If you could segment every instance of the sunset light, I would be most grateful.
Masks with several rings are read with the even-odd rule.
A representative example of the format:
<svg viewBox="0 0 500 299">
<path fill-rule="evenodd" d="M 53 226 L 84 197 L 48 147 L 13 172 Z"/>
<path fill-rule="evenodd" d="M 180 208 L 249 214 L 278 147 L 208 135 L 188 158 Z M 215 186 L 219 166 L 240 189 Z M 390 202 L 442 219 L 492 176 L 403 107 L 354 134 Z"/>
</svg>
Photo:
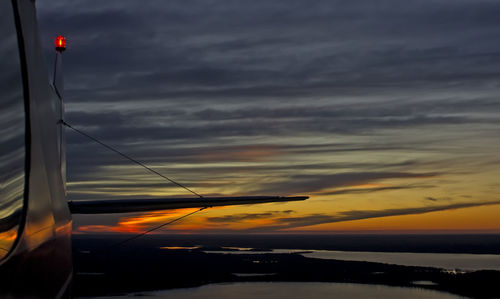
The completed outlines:
<svg viewBox="0 0 500 299">
<path fill-rule="evenodd" d="M 155 1 L 109 0 L 103 1 L 13 0 L 0 3 L 0 298 L 218 298 L 300 299 L 305 298 L 424 298 L 428 299 L 500 298 L 500 20 L 500 1 L 490 0 L 391 0 Z"/>
</svg>

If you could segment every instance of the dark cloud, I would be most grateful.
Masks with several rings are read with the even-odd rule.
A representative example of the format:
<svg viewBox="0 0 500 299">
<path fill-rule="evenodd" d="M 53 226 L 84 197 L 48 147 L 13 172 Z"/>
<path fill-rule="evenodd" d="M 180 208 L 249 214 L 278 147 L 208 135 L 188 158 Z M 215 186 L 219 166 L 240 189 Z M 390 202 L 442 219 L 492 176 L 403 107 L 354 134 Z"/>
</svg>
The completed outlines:
<svg viewBox="0 0 500 299">
<path fill-rule="evenodd" d="M 407 186 L 390 186 L 386 187 L 364 188 L 352 188 L 342 189 L 334 191 L 328 192 L 322 192 L 316 193 L 319 195 L 332 195 L 351 194 L 355 194 L 372 193 L 376 192 L 392 190 L 415 189 L 421 189 L 434 188 L 437 186 L 429 185 L 411 185 Z M 429 199 L 431 198 L 426 198 Z"/>
<path fill-rule="evenodd" d="M 295 212 L 292 210 L 286 210 L 284 211 L 269 211 L 261 213 L 248 213 L 228 215 L 219 217 L 206 217 L 207 221 L 217 223 L 234 223 L 243 221 L 248 220 L 267 219 L 273 217 L 277 217 L 287 215 Z"/>
<path fill-rule="evenodd" d="M 154 167 L 154 169 L 170 177 L 176 178 L 180 177 L 192 187 L 196 188 L 206 195 L 220 196 L 225 195 L 247 195 L 251 192 L 256 195 L 271 191 L 274 195 L 278 192 L 290 192 L 290 190 L 273 190 L 261 182 L 257 182 L 246 188 L 245 194 L 227 193 L 206 194 L 203 190 L 207 188 L 224 186 L 230 178 L 229 174 L 249 176 L 264 172 L 269 175 L 280 177 L 285 173 L 329 171 L 341 171 L 345 169 L 359 168 L 364 169 L 387 169 L 413 166 L 418 165 L 418 161 L 406 161 L 398 163 L 357 163 L 353 162 L 335 163 L 315 163 L 311 164 L 303 163 L 292 165 L 273 165 L 251 164 L 238 166 L 230 165 L 213 166 L 208 170 L 200 170 L 198 163 L 202 161 L 214 162 L 237 161 L 250 161 L 239 157 L 246 152 L 237 147 L 214 147 L 205 152 L 205 148 L 194 148 L 179 150 L 162 151 L 163 156 L 154 152 L 140 160 L 154 164 L 162 162 L 171 162 L 173 166 L 159 167 Z M 73 158 L 74 163 L 69 165 L 69 184 L 68 189 L 73 200 L 80 199 L 91 199 L 96 197 L 95 192 L 99 192 L 99 198 L 124 198 L 123 191 L 130 191 L 136 199 L 140 193 L 142 198 L 152 197 L 148 191 L 176 187 L 156 176 L 150 175 L 145 169 L 135 166 L 121 158 L 104 151 L 92 151 L 88 156 L 78 155 L 79 159 Z M 385 190 L 394 190 L 406 188 L 430 188 L 435 187 L 430 185 L 420 185 L 416 186 L 400 186 L 380 188 L 359 189 L 343 189 L 332 192 L 321 192 L 316 194 L 320 195 L 374 192 Z M 102 171 L 105 167 L 119 166 L 124 170 L 120 172 Z M 176 167 L 173 163 L 180 160 L 191 163 L 191 166 Z M 208 177 L 212 178 L 212 184 L 192 177 L 191 173 L 197 173 L 197 178 Z M 275 155 L 283 155 L 285 149 L 277 147 Z M 314 144 L 307 147 L 297 146 L 297 150 L 301 150 L 315 148 Z M 290 184 L 297 184 L 296 180 L 290 180 Z M 180 197 L 186 194 L 180 193 L 174 197 Z M 323 148 L 326 146 L 321 144 L 318 148 Z M 261 186 L 268 189 L 260 190 Z"/>
<path fill-rule="evenodd" d="M 235 173 L 245 173 L 249 178 L 242 188 L 255 193 L 307 193 L 335 187 L 341 189 L 329 194 L 349 194 L 362 192 L 348 187 L 382 180 L 404 178 L 418 180 L 443 174 L 450 165 L 462 165 L 463 157 L 456 152 L 477 151 L 472 146 L 497 135 L 500 107 L 498 99 L 500 71 L 500 3 L 492 0 L 423 0 L 404 2 L 398 0 L 362 1 L 333 0 L 227 1 L 148 1 L 114 0 L 56 1 L 38 0 L 37 4 L 44 47 L 51 62 L 53 58 L 52 38 L 62 32 L 68 36 L 68 51 L 64 52 L 66 121 L 124 152 L 196 187 L 207 186 L 207 172 L 220 182 L 229 182 Z M 70 196 L 85 197 L 85 190 L 98 191 L 100 196 L 113 197 L 117 190 L 157 189 L 163 186 L 161 181 L 139 179 L 135 166 L 126 168 L 128 162 L 68 130 L 68 182 L 86 183 L 69 185 Z M 424 151 L 431 153 L 449 153 L 447 158 L 422 157 Z M 370 192 L 414 187 L 398 186 L 365 189 Z M 196 168 L 203 163 L 212 163 L 212 168 Z M 96 182 L 109 182 L 106 188 Z M 356 158 L 345 156 L 357 153 Z"/>
<path fill-rule="evenodd" d="M 67 119 L 77 125 L 91 125 L 97 135 L 108 140 L 139 139 L 180 139 L 215 138 L 239 136 L 284 135 L 300 132 L 335 134 L 366 134 L 376 130 L 398 127 L 403 128 L 426 125 L 467 124 L 479 122 L 462 113 L 494 108 L 499 109 L 497 99 L 436 100 L 416 103 L 405 99 L 420 86 L 463 86 L 498 79 L 499 47 L 492 47 L 499 28 L 496 16 L 500 6 L 490 1 L 460 2 L 423 1 L 402 5 L 395 0 L 374 4 L 369 1 L 350 3 L 346 1 L 280 1 L 271 3 L 235 1 L 220 6 L 197 1 L 183 2 L 179 1 L 140 3 L 134 1 L 80 2 L 39 2 L 40 23 L 47 41 L 61 30 L 67 32 L 70 46 L 65 56 L 68 114 Z M 333 96 L 357 93 L 366 88 L 365 95 L 386 94 L 388 90 L 396 90 L 405 85 L 401 103 L 383 101 L 359 106 L 349 105 Z M 111 112 L 94 112 L 91 104 L 118 102 Z M 146 101 L 165 103 L 164 109 L 148 109 Z M 332 97 L 327 106 L 309 100 L 323 96 Z M 225 102 L 237 103 L 231 107 L 213 108 Z M 151 115 L 156 115 L 164 121 L 151 123 Z M 125 102 L 138 103 L 134 108 L 119 105 Z M 261 100 L 272 105 L 250 104 Z M 278 105 L 276 98 L 286 101 L 286 105 Z M 78 109 L 72 108 L 72 104 L 79 104 Z M 169 115 L 172 110 L 180 114 Z"/>
<path fill-rule="evenodd" d="M 268 226 L 250 229 L 252 231 L 266 231 L 295 228 L 323 224 L 366 219 L 384 217 L 407 215 L 412 215 L 433 212 L 465 208 L 500 204 L 500 201 L 491 201 L 489 202 L 480 202 L 456 203 L 445 205 L 430 206 L 413 208 L 392 209 L 378 210 L 354 210 L 341 212 L 336 215 L 320 214 L 315 214 L 299 217 L 285 217 L 274 219 L 275 225 Z"/>
<path fill-rule="evenodd" d="M 443 174 L 434 172 L 428 173 L 393 172 L 392 172 L 346 172 L 342 173 L 338 173 L 325 175 L 316 175 L 298 174 L 290 176 L 285 182 L 263 184 L 258 187 L 259 191 L 263 193 L 276 192 L 281 192 L 287 194 L 292 194 L 318 192 L 323 195 L 320 191 L 327 188 L 333 188 L 346 187 L 366 184 L 386 179 L 422 179 L 435 177 Z"/>
<path fill-rule="evenodd" d="M 237 137 L 268 137 L 284 135 L 291 135 L 295 133 L 307 132 L 313 134 L 367 134 L 375 129 L 386 128 L 395 128 L 419 126 L 459 124 L 466 123 L 465 119 L 457 117 L 428 117 L 423 116 L 404 119 L 368 120 L 331 119 L 320 123 L 316 119 L 281 120 L 277 119 L 257 120 L 246 119 L 235 122 L 214 122 L 209 124 L 197 123 L 176 126 L 172 125 L 168 126 L 153 126 L 149 124 L 133 126 L 133 123 L 122 126 L 119 125 L 120 119 L 112 119 L 108 120 L 112 125 L 100 127 L 90 130 L 90 133 L 99 138 L 110 141 L 117 141 L 147 140 L 152 143 L 156 140 L 214 140 L 218 138 Z"/>
<path fill-rule="evenodd" d="M 40 2 L 40 20 L 45 36 L 63 30 L 67 32 L 73 44 L 67 58 L 69 95 L 93 95 L 86 100 L 136 100 L 142 94 L 159 97 L 178 94 L 193 95 L 194 91 L 229 95 L 246 96 L 261 90 L 262 94 L 290 90 L 304 94 L 318 94 L 318 86 L 331 92 L 330 87 L 371 87 L 375 85 L 431 85 L 490 79 L 498 77 L 499 52 L 494 50 L 500 23 L 495 16 L 500 10 L 500 5 L 489 1 L 463 1 L 450 3 L 427 1 L 403 5 L 395 0 L 373 4 L 369 1 L 362 1 L 355 4 L 344 1 L 293 1 L 281 1 L 270 3 L 236 1 L 222 5 L 179 1 L 140 3 L 133 1 L 110 1 L 106 4 L 94 3 L 95 9 L 89 9 L 89 4 L 54 4 Z"/>
</svg>

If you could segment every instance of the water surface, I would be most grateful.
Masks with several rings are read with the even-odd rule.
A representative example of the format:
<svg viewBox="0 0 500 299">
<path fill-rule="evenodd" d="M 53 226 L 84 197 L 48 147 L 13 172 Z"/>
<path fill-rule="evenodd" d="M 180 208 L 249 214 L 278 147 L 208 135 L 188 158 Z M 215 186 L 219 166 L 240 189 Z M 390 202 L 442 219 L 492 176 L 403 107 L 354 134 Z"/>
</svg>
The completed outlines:
<svg viewBox="0 0 500 299">
<path fill-rule="evenodd" d="M 370 285 L 339 283 L 289 283 L 281 282 L 277 283 L 265 282 L 260 282 L 256 283 L 242 283 L 212 284 L 194 288 L 177 289 L 160 291 L 136 293 L 121 297 L 128 298 L 139 296 L 142 298 L 174 298 L 197 299 L 216 298 L 220 299 L 233 298 L 249 299 L 260 298 L 286 299 L 319 298 L 370 298 L 375 299 L 398 298 L 415 299 L 419 298 L 434 299 L 447 299 L 464 298 L 458 296 L 442 292 L 427 290 L 419 288 L 413 288 L 393 287 L 378 285 Z M 120 298 L 118 297 L 98 297 L 101 298 Z"/>
<path fill-rule="evenodd" d="M 333 259 L 349 261 L 362 261 L 384 263 L 409 266 L 433 267 L 451 270 L 459 269 L 467 271 L 482 270 L 495 270 L 500 271 L 500 255 L 490 254 L 468 254 L 446 253 L 416 253 L 394 252 L 367 252 L 345 251 L 315 250 L 287 249 L 275 249 L 271 251 L 252 251 L 248 250 L 232 251 L 206 251 L 210 253 L 241 254 L 257 254 L 280 253 L 299 253 L 306 257 L 325 259 Z"/>
<path fill-rule="evenodd" d="M 313 251 L 302 255 L 313 258 L 330 259 L 357 261 L 366 261 L 411 266 L 415 266 L 434 267 L 451 270 L 455 269 L 466 270 L 500 270 L 500 255 L 478 254 L 423 253 L 378 252 L 357 252 L 335 251 Z"/>
</svg>

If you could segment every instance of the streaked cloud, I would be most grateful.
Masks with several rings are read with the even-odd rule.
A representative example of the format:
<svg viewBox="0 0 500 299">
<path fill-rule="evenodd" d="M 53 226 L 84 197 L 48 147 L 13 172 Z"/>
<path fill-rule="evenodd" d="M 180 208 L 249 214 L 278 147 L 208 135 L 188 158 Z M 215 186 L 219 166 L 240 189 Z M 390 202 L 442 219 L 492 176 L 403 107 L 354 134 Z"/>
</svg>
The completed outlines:
<svg viewBox="0 0 500 299">
<path fill-rule="evenodd" d="M 221 217 L 212 217 L 206 219 L 210 222 L 223 223 L 230 223 L 248 220 L 265 219 L 287 215 L 295 212 L 292 210 L 286 210 L 284 211 L 268 211 L 261 213 L 248 213 L 242 214 L 228 215 Z"/>
<path fill-rule="evenodd" d="M 340 189 L 333 191 L 322 192 L 316 193 L 322 195 L 332 195 L 351 194 L 355 194 L 370 193 L 384 191 L 393 190 L 416 189 L 420 189 L 433 188 L 437 186 L 429 185 L 411 185 L 409 186 L 392 186 L 365 188 L 367 187 L 360 188 L 355 188 L 357 187 L 352 188 Z M 428 197 L 426 199 L 435 201 L 436 199 Z"/>
<path fill-rule="evenodd" d="M 259 185 L 259 191 L 265 193 L 275 190 L 292 194 L 301 193 L 317 193 L 325 195 L 335 191 L 327 192 L 323 191 L 328 188 L 335 188 L 362 185 L 380 180 L 393 178 L 402 179 L 430 178 L 438 176 L 440 173 L 417 173 L 395 172 L 348 172 L 344 173 L 339 173 L 323 175 L 314 174 L 316 175 L 297 174 L 290 176 L 288 180 L 281 182 Z"/>
<path fill-rule="evenodd" d="M 500 124 L 500 41 L 500 3 L 492 0 L 426 0 L 407 2 L 392 0 L 245 1 L 232 0 L 221 3 L 202 1 L 114 1 L 81 0 L 69 2 L 41 0 L 37 2 L 44 47 L 51 62 L 53 36 L 65 33 L 68 39 L 68 50 L 64 53 L 66 121 L 205 195 L 312 194 L 306 205 L 283 208 L 296 211 L 291 218 L 283 216 L 276 228 L 348 219 L 424 213 L 429 209 L 451 209 L 457 205 L 481 205 L 498 195 L 498 156 Z M 74 199 L 182 196 L 182 191 L 132 165 L 88 140 L 68 131 L 68 198 Z M 261 214 L 276 219 L 267 206 L 235 214 L 247 219 Z M 231 219 L 233 209 L 215 211 L 214 219 Z M 467 193 L 467 204 L 457 200 Z"/>
<path fill-rule="evenodd" d="M 315 214 L 298 217 L 285 217 L 274 219 L 275 226 L 273 225 L 251 228 L 250 231 L 272 231 L 295 228 L 301 228 L 309 226 L 347 221 L 360 220 L 374 218 L 395 216 L 408 215 L 415 215 L 433 212 L 451 210 L 481 206 L 496 205 L 500 204 L 500 201 L 489 201 L 491 202 L 467 203 L 459 203 L 444 205 L 427 206 L 423 207 L 397 209 L 375 210 L 352 210 L 342 212 L 336 215 L 320 214 Z"/>
</svg>

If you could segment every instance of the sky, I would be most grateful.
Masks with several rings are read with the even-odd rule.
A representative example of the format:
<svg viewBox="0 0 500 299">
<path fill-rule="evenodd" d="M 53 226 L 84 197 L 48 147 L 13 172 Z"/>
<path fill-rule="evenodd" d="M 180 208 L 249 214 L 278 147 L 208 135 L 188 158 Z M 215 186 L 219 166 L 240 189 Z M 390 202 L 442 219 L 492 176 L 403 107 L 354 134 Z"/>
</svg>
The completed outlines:
<svg viewBox="0 0 500 299">
<path fill-rule="evenodd" d="M 500 232 L 499 162 L 500 132 L 500 2 L 493 0 L 378 0 L 319 0 L 133 1 L 129 0 L 91 1 L 37 0 L 38 18 L 49 66 L 54 61 L 53 38 L 61 33 L 67 37 L 68 49 L 64 54 L 66 121 L 205 196 L 258 195 L 309 195 L 308 201 L 207 209 L 162 229 L 166 233 L 299 233 L 385 232 Z M 68 196 L 69 200 L 191 196 L 186 192 L 71 131 L 67 131 Z M 186 209 L 117 215 L 74 216 L 74 233 L 136 233 L 193 211 Z"/>
</svg>

